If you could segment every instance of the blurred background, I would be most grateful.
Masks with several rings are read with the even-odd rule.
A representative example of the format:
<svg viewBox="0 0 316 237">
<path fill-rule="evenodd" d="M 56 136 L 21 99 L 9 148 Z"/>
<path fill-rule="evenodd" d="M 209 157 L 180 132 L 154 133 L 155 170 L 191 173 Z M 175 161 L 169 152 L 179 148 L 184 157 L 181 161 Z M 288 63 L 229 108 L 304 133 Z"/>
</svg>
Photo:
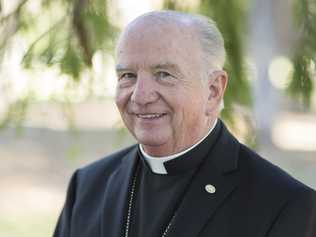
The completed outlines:
<svg viewBox="0 0 316 237">
<path fill-rule="evenodd" d="M 171 9 L 206 15 L 214 19 L 224 36 L 227 53 L 226 69 L 230 78 L 225 100 L 225 108 L 221 115 L 235 135 L 243 142 L 251 146 L 267 159 L 279 166 L 304 183 L 316 189 L 316 23 L 316 2 L 312 0 L 164 0 L 53 0 L 0 0 L 0 237 L 51 236 L 64 201 L 68 180 L 75 169 L 100 158 L 135 141 L 124 128 L 113 102 L 116 80 L 113 55 L 115 42 L 122 27 L 139 15 L 152 10 Z"/>
</svg>

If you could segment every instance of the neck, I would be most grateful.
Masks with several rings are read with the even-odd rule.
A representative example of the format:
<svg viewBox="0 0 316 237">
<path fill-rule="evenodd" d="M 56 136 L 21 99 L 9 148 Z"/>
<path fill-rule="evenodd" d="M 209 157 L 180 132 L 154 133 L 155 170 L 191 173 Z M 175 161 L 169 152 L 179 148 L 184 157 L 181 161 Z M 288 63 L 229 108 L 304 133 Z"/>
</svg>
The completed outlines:
<svg viewBox="0 0 316 237">
<path fill-rule="evenodd" d="M 183 154 L 192 149 L 205 139 L 211 132 L 213 130 L 217 123 L 217 118 L 215 118 L 210 124 L 207 128 L 201 135 L 191 142 L 186 146 L 182 146 L 182 147 L 177 149 L 177 148 L 178 147 L 174 146 L 167 150 L 165 146 L 163 150 L 162 147 L 151 147 L 140 144 L 142 145 L 140 145 L 143 155 L 148 157 L 151 158 L 167 158 L 165 159 L 173 158 L 177 157 Z"/>
</svg>

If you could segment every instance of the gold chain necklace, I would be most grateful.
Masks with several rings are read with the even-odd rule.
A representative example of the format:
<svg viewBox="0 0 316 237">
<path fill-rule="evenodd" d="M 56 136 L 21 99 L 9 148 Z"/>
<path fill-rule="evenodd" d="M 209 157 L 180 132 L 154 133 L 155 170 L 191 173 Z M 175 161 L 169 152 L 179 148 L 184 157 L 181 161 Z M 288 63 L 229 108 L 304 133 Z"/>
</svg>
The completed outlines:
<svg viewBox="0 0 316 237">
<path fill-rule="evenodd" d="M 126 222 L 125 231 L 124 237 L 129 237 L 129 233 L 131 221 L 131 217 L 133 205 L 134 203 L 134 199 L 136 188 L 137 179 L 140 168 L 140 165 L 137 165 L 137 169 L 135 173 L 135 175 L 133 179 L 130 195 L 129 196 L 128 209 Z M 166 237 L 176 215 L 176 212 L 175 212 L 172 217 L 164 231 L 164 232 L 161 237 Z"/>
</svg>

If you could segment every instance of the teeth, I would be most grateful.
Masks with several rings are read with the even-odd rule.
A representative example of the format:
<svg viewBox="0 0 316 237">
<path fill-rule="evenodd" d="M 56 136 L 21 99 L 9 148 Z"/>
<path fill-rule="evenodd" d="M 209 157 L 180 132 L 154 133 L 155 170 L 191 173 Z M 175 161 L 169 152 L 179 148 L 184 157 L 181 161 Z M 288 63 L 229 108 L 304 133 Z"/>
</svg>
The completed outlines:
<svg viewBox="0 0 316 237">
<path fill-rule="evenodd" d="M 145 119 L 152 119 L 161 117 L 165 114 L 137 114 L 137 117 Z"/>
</svg>

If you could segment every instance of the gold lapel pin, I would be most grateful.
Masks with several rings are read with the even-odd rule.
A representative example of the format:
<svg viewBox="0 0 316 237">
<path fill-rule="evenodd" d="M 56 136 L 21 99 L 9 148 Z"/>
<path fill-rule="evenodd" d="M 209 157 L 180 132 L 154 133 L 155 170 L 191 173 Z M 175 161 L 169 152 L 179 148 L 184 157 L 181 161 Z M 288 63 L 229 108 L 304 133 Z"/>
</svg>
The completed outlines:
<svg viewBox="0 0 316 237">
<path fill-rule="evenodd" d="M 217 191 L 216 190 L 215 186 L 211 185 L 212 184 L 207 184 L 205 187 L 206 192 L 211 193 L 209 194 L 213 194 Z"/>
</svg>

